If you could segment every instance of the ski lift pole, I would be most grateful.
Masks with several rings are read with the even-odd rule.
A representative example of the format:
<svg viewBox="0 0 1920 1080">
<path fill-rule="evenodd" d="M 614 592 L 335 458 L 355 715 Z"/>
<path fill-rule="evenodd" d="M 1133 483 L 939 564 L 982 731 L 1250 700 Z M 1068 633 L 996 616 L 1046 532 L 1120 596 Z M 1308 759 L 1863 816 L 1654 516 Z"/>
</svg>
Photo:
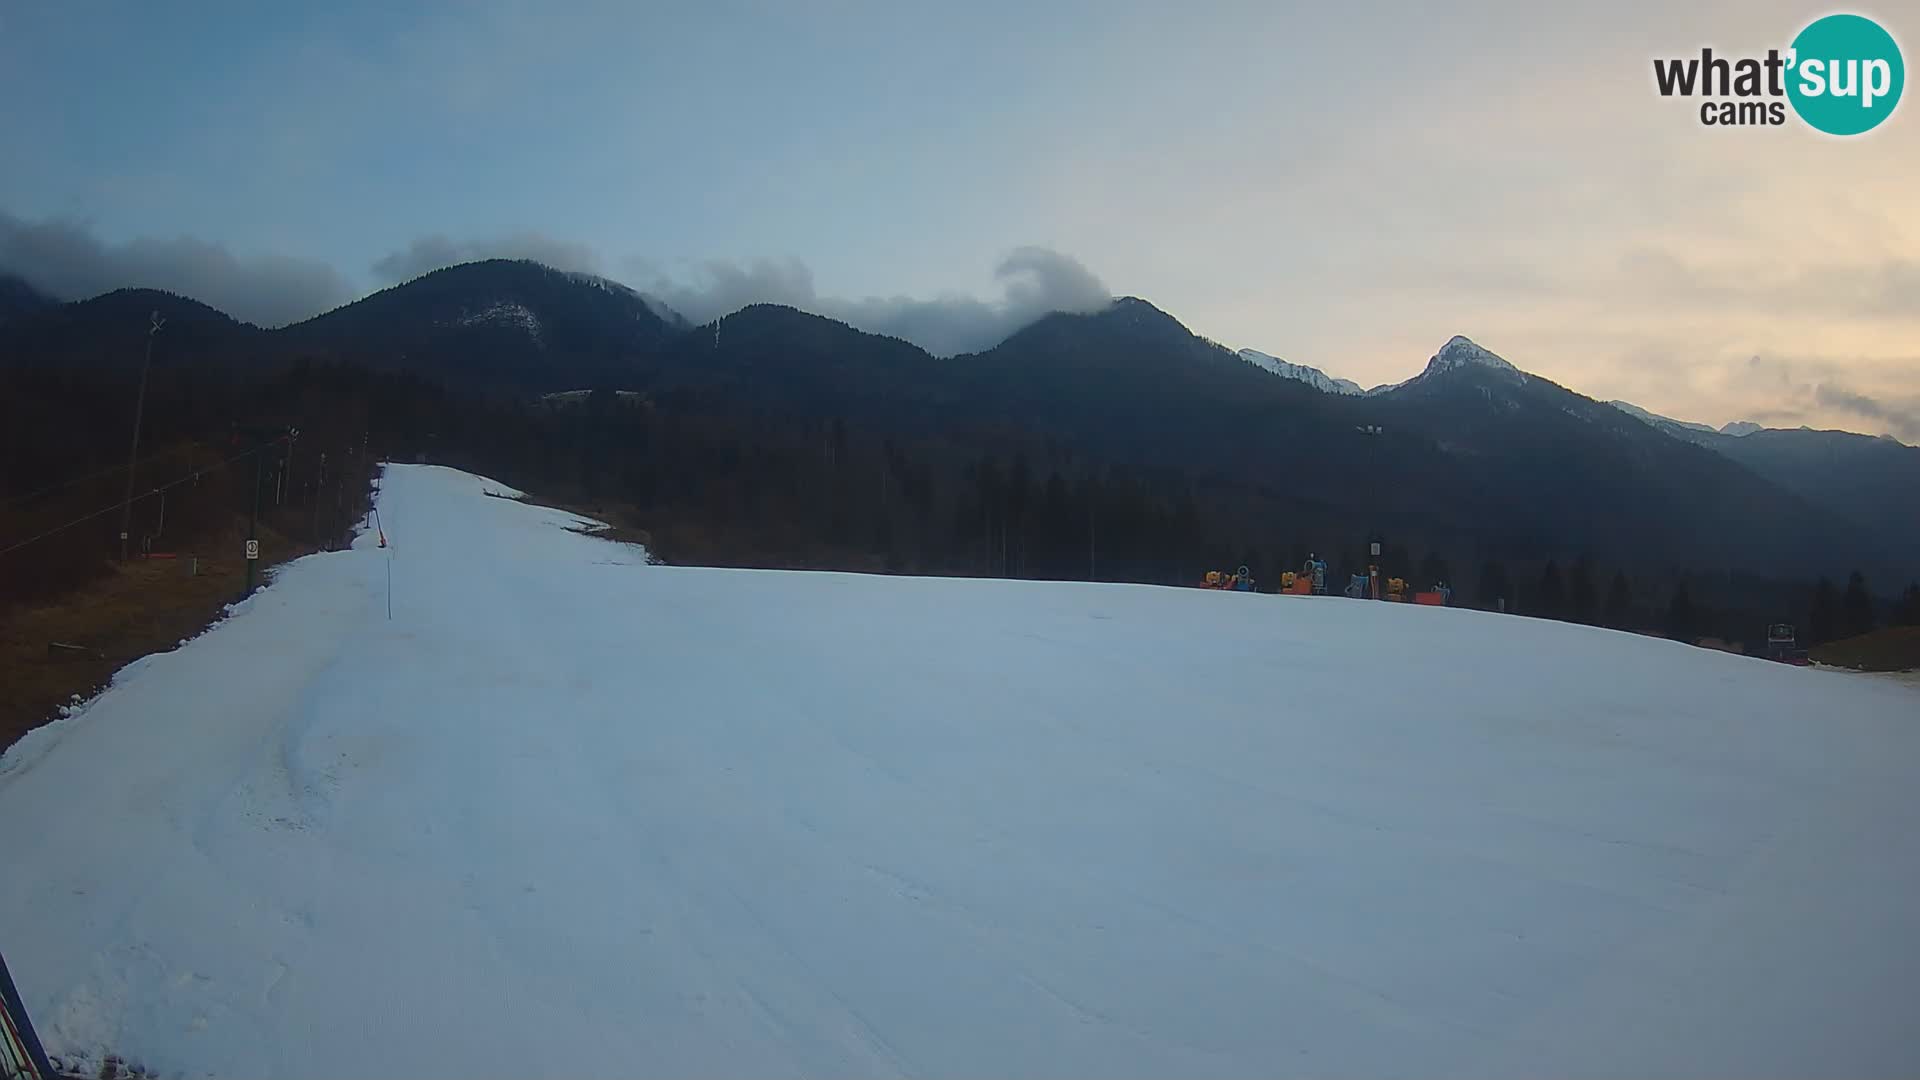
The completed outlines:
<svg viewBox="0 0 1920 1080">
<path fill-rule="evenodd" d="M 258 556 L 258 522 L 263 460 L 266 446 L 262 444 L 255 451 L 256 473 L 253 481 L 252 506 L 244 552 L 246 576 L 245 591 L 242 598 L 252 595 L 255 587 Z"/>
<path fill-rule="evenodd" d="M 0 957 L 0 1009 L 5 1015 L 8 1041 L 16 1041 L 27 1057 L 26 1063 L 31 1075 L 40 1078 L 53 1078 L 55 1074 L 35 1033 L 3 957 Z"/>
</svg>

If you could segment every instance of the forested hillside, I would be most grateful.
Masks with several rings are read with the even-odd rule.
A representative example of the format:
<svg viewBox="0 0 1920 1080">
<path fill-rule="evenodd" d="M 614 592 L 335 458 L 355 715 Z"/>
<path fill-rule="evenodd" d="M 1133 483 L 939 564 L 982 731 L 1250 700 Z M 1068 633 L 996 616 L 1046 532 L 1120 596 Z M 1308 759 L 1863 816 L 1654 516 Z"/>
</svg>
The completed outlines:
<svg viewBox="0 0 1920 1080">
<path fill-rule="evenodd" d="M 336 541 L 351 517 L 340 461 L 435 460 L 498 476 L 549 499 L 616 506 L 670 561 L 1191 584 L 1209 569 L 1246 565 L 1266 585 L 1314 552 L 1328 559 L 1337 586 L 1369 565 L 1368 541 L 1382 540 L 1382 575 L 1451 585 L 1461 602 L 1583 621 L 1753 643 L 1768 620 L 1810 621 L 1818 581 L 1843 582 L 1858 570 L 1866 596 L 1894 597 L 1917 572 L 1899 537 L 1862 529 L 1749 468 L 1514 367 L 1462 337 L 1446 344 L 1416 379 L 1366 395 L 1328 394 L 1250 364 L 1142 300 L 1125 298 L 1094 314 L 1046 316 L 987 352 L 947 358 L 791 308 L 757 304 L 700 328 L 623 286 L 530 263 L 493 261 L 442 270 L 286 330 L 260 331 L 187 299 L 131 290 L 72 305 L 32 306 L 0 328 L 6 538 L 22 546 L 0 566 L 12 604 L 97 576 L 118 552 L 118 513 L 93 513 L 120 500 L 131 415 L 152 312 L 159 311 L 132 518 L 132 547 L 213 543 L 214 523 L 251 509 L 253 483 L 230 458 L 296 428 L 261 474 L 267 516 L 307 512 L 306 543 Z"/>
</svg>

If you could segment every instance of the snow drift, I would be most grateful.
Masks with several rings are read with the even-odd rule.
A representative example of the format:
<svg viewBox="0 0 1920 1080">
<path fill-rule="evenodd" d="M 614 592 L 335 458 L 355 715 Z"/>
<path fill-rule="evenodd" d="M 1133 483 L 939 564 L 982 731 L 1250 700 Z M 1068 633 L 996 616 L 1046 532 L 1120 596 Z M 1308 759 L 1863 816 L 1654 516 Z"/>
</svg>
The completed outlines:
<svg viewBox="0 0 1920 1080">
<path fill-rule="evenodd" d="M 484 495 L 494 484 L 442 468 L 392 467 L 378 499 L 392 545 L 300 559 L 211 633 L 126 670 L 107 694 L 0 761 L 0 939 L 51 1052 L 83 1060 L 111 1050 L 163 1073 L 224 1076 L 723 1075 L 967 1076 L 1910 1075 L 1920 1068 L 1913 1003 L 1920 998 L 1920 845 L 1913 844 L 1920 694 L 1892 682 L 1798 670 L 1628 635 L 1461 611 L 1194 590 L 646 567 L 642 552 L 578 534 L 579 518 Z"/>
</svg>

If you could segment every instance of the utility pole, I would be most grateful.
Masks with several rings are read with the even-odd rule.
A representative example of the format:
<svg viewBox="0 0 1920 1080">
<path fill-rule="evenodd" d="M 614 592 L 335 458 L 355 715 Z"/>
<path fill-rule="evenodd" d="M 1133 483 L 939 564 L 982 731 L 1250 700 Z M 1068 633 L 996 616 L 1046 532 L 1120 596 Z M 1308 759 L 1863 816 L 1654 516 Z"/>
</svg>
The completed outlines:
<svg viewBox="0 0 1920 1080">
<path fill-rule="evenodd" d="M 1383 430 L 1379 425 L 1363 425 L 1356 429 L 1368 436 L 1368 487 L 1374 494 L 1374 500 L 1369 500 L 1369 555 L 1368 574 L 1370 598 L 1377 600 L 1381 598 L 1380 580 L 1381 574 L 1379 563 L 1382 553 L 1382 536 L 1378 527 L 1377 494 L 1379 489 L 1378 446 Z"/>
<path fill-rule="evenodd" d="M 1089 581 L 1097 581 L 1096 514 L 1096 504 L 1091 485 L 1089 485 Z"/>
<path fill-rule="evenodd" d="M 130 513 L 133 496 L 137 456 L 144 406 L 144 397 L 147 386 L 154 339 L 165 322 L 156 310 L 150 313 L 150 328 L 146 344 L 137 399 L 127 470 L 127 478 L 120 525 L 120 554 L 123 562 L 129 558 Z"/>
<path fill-rule="evenodd" d="M 252 595 L 256 582 L 256 569 L 259 552 L 257 533 L 257 523 L 262 482 L 263 460 L 266 446 L 263 442 L 255 449 L 256 469 L 248 536 L 245 543 L 244 558 L 246 569 L 246 588 L 242 598 Z"/>
<path fill-rule="evenodd" d="M 321 502 L 326 473 L 326 453 L 320 451 L 318 461 L 318 472 L 314 491 L 312 541 L 316 551 L 320 546 L 319 526 L 321 507 Z"/>
<path fill-rule="evenodd" d="M 336 523 L 340 522 L 344 515 L 344 494 L 345 482 L 349 474 L 348 468 L 343 464 L 342 468 L 336 479 Z M 351 452 L 351 446 L 342 451 L 343 461 Z M 331 535 L 327 542 L 327 550 L 331 550 Z"/>
</svg>

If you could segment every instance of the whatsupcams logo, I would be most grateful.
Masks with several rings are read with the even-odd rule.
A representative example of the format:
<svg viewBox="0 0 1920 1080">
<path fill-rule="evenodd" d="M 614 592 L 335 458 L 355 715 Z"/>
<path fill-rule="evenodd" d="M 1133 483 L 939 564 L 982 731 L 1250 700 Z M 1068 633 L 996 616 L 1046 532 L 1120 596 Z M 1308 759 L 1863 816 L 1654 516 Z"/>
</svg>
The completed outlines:
<svg viewBox="0 0 1920 1080">
<path fill-rule="evenodd" d="M 1705 126 L 1785 125 L 1789 107 L 1803 122 L 1824 133 L 1842 136 L 1862 134 L 1882 124 L 1897 106 L 1904 86 L 1904 64 L 1897 44 L 1888 31 L 1871 19 L 1855 14 L 1834 14 L 1817 19 L 1801 30 L 1786 50 L 1769 49 L 1764 58 L 1717 56 L 1709 46 L 1696 57 L 1653 60 L 1656 87 L 1663 97 L 1701 98 L 1698 119 Z"/>
</svg>

